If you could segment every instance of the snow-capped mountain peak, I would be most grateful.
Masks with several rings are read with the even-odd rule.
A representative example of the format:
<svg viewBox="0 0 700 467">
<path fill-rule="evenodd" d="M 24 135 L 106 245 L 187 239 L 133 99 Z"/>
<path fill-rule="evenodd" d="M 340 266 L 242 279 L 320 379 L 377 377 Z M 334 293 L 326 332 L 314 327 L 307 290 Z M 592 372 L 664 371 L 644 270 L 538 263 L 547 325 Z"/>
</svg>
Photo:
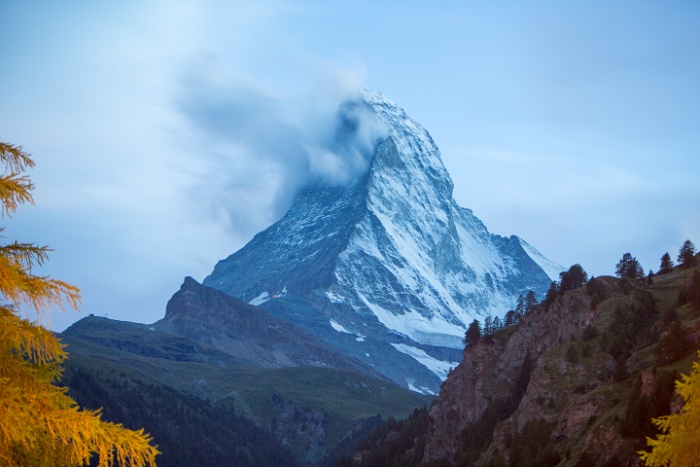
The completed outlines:
<svg viewBox="0 0 700 467">
<path fill-rule="evenodd" d="M 514 307 L 517 296 L 532 290 L 542 295 L 562 269 L 520 238 L 492 235 L 479 219 L 452 199 L 453 183 L 441 160 L 440 153 L 429 133 L 382 93 L 367 90 L 359 99 L 341 106 L 336 144 L 355 140 L 365 124 L 383 129 L 375 143 L 366 171 L 341 187 L 318 183 L 303 189 L 286 215 L 240 250 L 219 263 L 203 283 L 247 301 L 258 301 L 271 312 L 315 333 L 403 385 L 436 390 L 452 362 L 459 361 L 465 329 L 474 318 L 502 314 Z M 278 299 L 267 298 L 285 287 L 286 294 Z"/>
</svg>

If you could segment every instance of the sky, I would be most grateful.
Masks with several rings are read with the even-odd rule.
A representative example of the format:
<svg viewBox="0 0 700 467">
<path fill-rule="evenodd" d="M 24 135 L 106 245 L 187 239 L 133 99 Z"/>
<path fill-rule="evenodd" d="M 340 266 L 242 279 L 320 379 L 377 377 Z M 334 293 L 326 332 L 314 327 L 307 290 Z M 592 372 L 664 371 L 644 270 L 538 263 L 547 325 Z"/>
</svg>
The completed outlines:
<svg viewBox="0 0 700 467">
<path fill-rule="evenodd" d="M 334 176 L 329 164 L 338 162 L 323 146 L 333 114 L 344 97 L 363 87 L 383 92 L 430 132 L 454 181 L 454 198 L 477 215 L 492 233 L 519 236 L 561 265 L 581 264 L 589 275 L 613 274 L 617 261 L 628 251 L 647 269 L 658 270 L 661 256 L 668 251 L 674 259 L 686 238 L 700 245 L 700 3 L 694 0 L 591 2 L 441 1 L 169 1 L 125 0 L 118 2 L 0 0 L 0 140 L 20 145 L 34 157 L 35 206 L 22 206 L 14 216 L 1 219 L 4 239 L 33 242 L 53 248 L 49 262 L 36 272 L 77 285 L 82 291 L 81 311 L 52 312 L 46 325 L 58 332 L 87 314 L 147 323 L 163 318 L 167 302 L 187 275 L 201 281 L 217 264 L 283 215 L 297 186 L 314 173 Z"/>
</svg>

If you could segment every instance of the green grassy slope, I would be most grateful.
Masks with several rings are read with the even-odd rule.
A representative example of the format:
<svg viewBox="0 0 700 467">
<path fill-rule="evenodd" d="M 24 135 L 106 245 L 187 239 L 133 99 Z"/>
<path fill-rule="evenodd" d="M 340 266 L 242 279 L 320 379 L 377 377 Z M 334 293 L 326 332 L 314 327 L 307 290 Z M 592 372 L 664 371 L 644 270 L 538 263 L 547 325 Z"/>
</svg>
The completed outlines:
<svg viewBox="0 0 700 467">
<path fill-rule="evenodd" d="M 293 408 L 297 417 L 305 411 L 318 415 L 309 422 L 322 425 L 324 436 L 321 440 L 323 453 L 330 453 L 369 418 L 379 415 L 383 418 L 407 416 L 413 410 L 430 402 L 430 398 L 409 392 L 390 382 L 346 370 L 304 367 L 269 369 L 250 366 L 225 355 L 218 355 L 185 339 L 156 333 L 143 326 L 126 323 L 109 323 L 102 319 L 90 318 L 92 322 L 81 337 L 65 334 L 61 340 L 68 345 L 69 359 L 66 365 L 66 384 L 71 387 L 71 375 L 89 375 L 104 401 L 94 398 L 90 401 L 92 406 L 104 406 L 114 401 L 128 405 L 129 401 L 118 401 L 124 397 L 124 388 L 157 388 L 171 395 L 205 401 L 208 407 L 221 410 L 230 410 L 251 420 L 268 433 L 279 422 L 285 409 Z M 306 450 L 303 433 L 289 440 L 291 449 L 299 458 Z M 74 388 L 75 397 L 80 401 L 80 388 Z M 149 423 L 157 424 L 157 416 Z M 139 422 L 137 413 L 133 421 Z M 300 425 L 302 431 L 308 427 Z M 160 402 L 167 404 L 167 398 Z"/>
</svg>

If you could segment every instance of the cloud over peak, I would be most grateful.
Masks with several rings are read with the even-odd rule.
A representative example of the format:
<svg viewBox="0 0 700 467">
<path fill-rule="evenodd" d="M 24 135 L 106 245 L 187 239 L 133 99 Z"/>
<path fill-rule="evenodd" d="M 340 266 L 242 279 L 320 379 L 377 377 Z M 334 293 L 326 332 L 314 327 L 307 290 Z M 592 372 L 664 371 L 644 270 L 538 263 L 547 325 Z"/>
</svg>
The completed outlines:
<svg viewBox="0 0 700 467">
<path fill-rule="evenodd" d="M 362 88 L 356 80 L 336 79 L 326 81 L 303 97 L 281 96 L 252 85 L 222 86 L 202 80 L 189 80 L 181 107 L 189 122 L 197 129 L 200 136 L 199 152 L 195 155 L 203 169 L 194 186 L 198 206 L 207 205 L 215 218 L 226 223 L 235 235 L 245 239 L 266 226 L 250 221 L 261 219 L 260 212 L 268 225 L 278 219 L 287 211 L 299 189 L 310 183 L 344 185 L 368 170 L 376 143 L 387 131 L 362 99 Z"/>
</svg>

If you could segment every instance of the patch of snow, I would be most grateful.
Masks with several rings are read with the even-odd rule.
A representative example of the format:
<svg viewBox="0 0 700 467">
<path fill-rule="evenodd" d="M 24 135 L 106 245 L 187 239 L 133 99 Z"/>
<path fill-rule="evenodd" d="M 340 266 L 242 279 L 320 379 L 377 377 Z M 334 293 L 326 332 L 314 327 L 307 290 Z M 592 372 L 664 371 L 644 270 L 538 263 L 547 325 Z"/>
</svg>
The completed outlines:
<svg viewBox="0 0 700 467">
<path fill-rule="evenodd" d="M 418 342 L 426 344 L 431 344 L 430 337 L 435 335 L 448 336 L 452 336 L 456 338 L 451 343 L 450 347 L 457 348 L 462 347 L 461 340 L 466 329 L 458 325 L 450 323 L 440 316 L 436 315 L 429 317 L 424 316 L 417 312 L 412 310 L 407 311 L 403 314 L 397 315 L 368 300 L 368 299 L 358 292 L 359 297 L 385 327 L 408 337 Z M 444 339 L 444 341 L 449 341 L 449 339 Z"/>
<path fill-rule="evenodd" d="M 330 321 L 329 319 L 329 323 L 332 328 L 338 332 L 350 334 L 354 334 L 347 330 L 341 325 L 335 321 L 331 319 Z"/>
<path fill-rule="evenodd" d="M 558 281 L 560 273 L 566 270 L 563 266 L 546 258 L 535 248 L 523 240 L 519 238 L 520 244 L 533 261 L 539 265 L 549 277 L 553 281 Z"/>
<path fill-rule="evenodd" d="M 478 277 L 482 277 L 488 274 L 501 278 L 503 275 L 503 261 L 495 247 L 486 235 L 475 235 L 475 231 L 478 227 L 485 229 L 484 225 L 472 226 L 463 225 L 471 220 L 460 216 L 458 218 L 459 222 L 455 223 L 462 250 L 462 263 L 470 268 L 476 273 Z"/>
<path fill-rule="evenodd" d="M 258 306 L 264 303 L 270 299 L 268 292 L 264 291 L 248 303 L 254 306 Z"/>
<path fill-rule="evenodd" d="M 438 376 L 441 380 L 445 380 L 450 370 L 456 367 L 460 363 L 456 362 L 448 362 L 437 359 L 429 355 L 421 349 L 404 344 L 391 343 L 391 345 L 397 350 L 412 357 Z"/>
<path fill-rule="evenodd" d="M 414 383 L 412 382 L 407 382 L 409 389 L 410 390 L 417 393 L 425 395 L 437 395 L 437 394 L 429 389 L 424 387 L 418 388 L 412 384 Z"/>
<path fill-rule="evenodd" d="M 287 294 L 287 287 L 285 286 L 282 291 L 276 293 L 271 297 L 275 299 L 285 297 Z"/>
<path fill-rule="evenodd" d="M 333 303 L 343 303 L 345 298 L 341 296 L 332 291 L 328 290 L 330 291 L 326 291 L 326 295 L 329 300 Z"/>
</svg>

